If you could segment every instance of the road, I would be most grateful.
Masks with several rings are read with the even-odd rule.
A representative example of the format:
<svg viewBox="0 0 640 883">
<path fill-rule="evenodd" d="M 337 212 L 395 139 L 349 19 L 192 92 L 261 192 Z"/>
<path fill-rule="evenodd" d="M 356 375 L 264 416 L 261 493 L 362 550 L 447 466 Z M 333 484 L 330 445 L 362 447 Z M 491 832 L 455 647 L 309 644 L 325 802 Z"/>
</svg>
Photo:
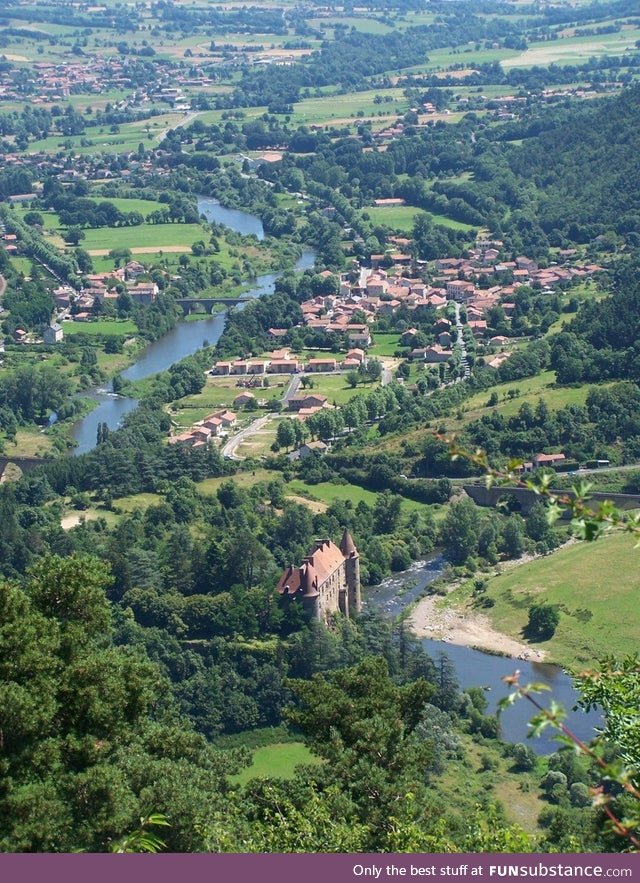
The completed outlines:
<svg viewBox="0 0 640 883">
<path fill-rule="evenodd" d="M 162 142 L 169 132 L 177 128 L 183 127 L 188 125 L 196 119 L 201 112 L 202 111 L 188 112 L 181 120 L 172 126 L 168 127 L 155 136 L 158 143 Z"/>
<path fill-rule="evenodd" d="M 467 353 L 463 335 L 463 324 L 460 317 L 460 306 L 456 301 L 454 304 L 456 314 L 457 342 L 460 348 L 462 355 L 461 362 L 464 372 L 464 377 L 466 378 L 470 377 L 471 372 L 469 362 L 467 357 Z"/>
<path fill-rule="evenodd" d="M 0 277 L 0 300 L 4 294 L 7 285 L 6 280 L 1 274 Z"/>
<path fill-rule="evenodd" d="M 302 375 L 300 374 L 292 377 L 288 387 L 284 395 L 282 400 L 285 405 L 292 398 L 296 395 L 299 389 L 302 379 Z"/>
<path fill-rule="evenodd" d="M 270 415 L 265 415 L 255 420 L 247 427 L 239 432 L 228 440 L 222 448 L 222 455 L 224 458 L 238 461 L 245 459 L 236 454 L 237 449 L 248 436 L 262 429 L 270 421 Z"/>
</svg>

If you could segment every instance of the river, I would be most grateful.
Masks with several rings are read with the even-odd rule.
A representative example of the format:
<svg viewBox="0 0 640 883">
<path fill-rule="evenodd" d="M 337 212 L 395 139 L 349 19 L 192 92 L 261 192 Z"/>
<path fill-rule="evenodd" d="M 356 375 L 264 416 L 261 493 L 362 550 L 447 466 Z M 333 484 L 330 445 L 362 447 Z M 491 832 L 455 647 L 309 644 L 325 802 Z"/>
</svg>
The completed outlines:
<svg viewBox="0 0 640 883">
<path fill-rule="evenodd" d="M 139 380 L 168 369 L 171 365 L 194 353 L 206 344 L 216 344 L 224 329 L 225 313 L 219 313 L 194 321 L 179 321 L 171 331 L 147 347 L 136 362 L 122 373 L 123 377 L 132 381 Z M 98 424 L 105 423 L 112 430 L 117 428 L 125 415 L 137 406 L 137 400 L 114 395 L 111 386 L 89 390 L 83 396 L 98 402 L 97 406 L 74 426 L 72 435 L 77 444 L 73 455 L 85 454 L 96 446 Z M 244 235 L 255 235 L 260 241 L 265 237 L 261 220 L 255 216 L 239 210 L 223 208 L 216 199 L 205 197 L 198 197 L 198 211 L 211 222 L 221 223 Z M 258 275 L 253 286 L 245 295 L 247 299 L 259 297 L 272 292 L 281 272 Z M 316 257 L 312 250 L 305 249 L 295 266 L 295 270 L 304 270 L 313 266 Z"/>
<path fill-rule="evenodd" d="M 445 653 L 454 665 L 457 678 L 461 689 L 473 686 L 485 688 L 489 705 L 488 712 L 495 712 L 499 700 L 507 695 L 509 689 L 502 679 L 516 670 L 520 670 L 520 681 L 523 685 L 535 683 L 547 685 L 550 690 L 536 696 L 546 706 L 552 697 L 568 711 L 566 723 L 577 736 L 588 741 L 601 721 L 601 716 L 596 712 L 586 713 L 575 708 L 578 696 L 571 679 L 562 669 L 554 665 L 496 656 L 466 647 L 426 638 L 422 642 L 425 649 L 436 662 L 440 654 Z M 426 561 L 416 562 L 407 570 L 389 577 L 379 585 L 365 592 L 364 607 L 370 606 L 394 617 L 420 597 L 428 585 L 442 575 L 446 563 L 442 555 Z M 537 754 L 550 754 L 559 747 L 550 728 L 546 729 L 540 737 L 527 740 L 528 722 L 536 711 L 528 701 L 519 700 L 503 712 L 501 719 L 502 738 L 510 742 L 526 742 Z"/>
</svg>

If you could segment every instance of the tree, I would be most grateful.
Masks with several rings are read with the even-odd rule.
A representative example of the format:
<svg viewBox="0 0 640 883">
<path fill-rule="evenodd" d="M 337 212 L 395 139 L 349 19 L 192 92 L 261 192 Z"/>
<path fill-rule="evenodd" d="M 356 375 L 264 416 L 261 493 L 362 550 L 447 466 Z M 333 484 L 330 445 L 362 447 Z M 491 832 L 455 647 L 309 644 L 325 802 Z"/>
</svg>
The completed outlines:
<svg viewBox="0 0 640 883">
<path fill-rule="evenodd" d="M 86 235 L 83 230 L 77 227 L 70 227 L 63 235 L 64 240 L 69 244 L 77 247 L 80 241 L 86 238 Z"/>
<path fill-rule="evenodd" d="M 451 506 L 441 527 L 440 538 L 446 548 L 446 555 L 453 564 L 462 564 L 477 552 L 480 529 L 477 508 L 470 500 L 464 500 Z"/>
<path fill-rule="evenodd" d="M 292 447 L 296 440 L 296 435 L 293 424 L 295 422 L 290 419 L 284 419 L 279 422 L 276 433 L 276 439 L 279 446 L 288 449 Z"/>
<path fill-rule="evenodd" d="M 528 623 L 525 629 L 527 636 L 535 640 L 548 640 L 553 636 L 560 621 L 560 615 L 556 607 L 552 605 L 541 603 L 530 607 L 528 613 Z"/>
</svg>

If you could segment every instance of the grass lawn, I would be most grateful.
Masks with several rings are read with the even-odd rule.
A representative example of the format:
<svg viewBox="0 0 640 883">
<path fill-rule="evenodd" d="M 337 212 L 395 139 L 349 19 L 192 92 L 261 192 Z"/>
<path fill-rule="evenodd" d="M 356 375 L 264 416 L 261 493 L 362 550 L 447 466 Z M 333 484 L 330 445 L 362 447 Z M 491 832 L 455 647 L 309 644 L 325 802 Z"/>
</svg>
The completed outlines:
<svg viewBox="0 0 640 883">
<path fill-rule="evenodd" d="M 329 482 L 322 482 L 318 484 L 310 485 L 299 479 L 294 479 L 287 484 L 287 492 L 302 498 L 307 497 L 329 504 L 335 501 L 351 501 L 355 507 L 361 501 L 372 507 L 376 504 L 378 497 L 377 493 L 356 485 L 348 484 L 336 484 Z M 403 498 L 402 507 L 403 512 L 421 512 L 433 508 L 421 503 Z"/>
<path fill-rule="evenodd" d="M 495 606 L 487 611 L 494 627 L 521 639 L 521 631 L 527 622 L 529 605 L 542 602 L 557 605 L 561 612 L 560 623 L 552 640 L 533 645 L 547 651 L 550 658 L 573 669 L 579 669 L 608 654 L 623 655 L 635 652 L 640 644 L 640 619 L 638 615 L 638 598 L 640 591 L 640 554 L 629 535 L 614 534 L 592 543 L 575 543 L 548 556 L 520 566 L 489 581 L 488 594 L 495 602 Z"/>
<path fill-rule="evenodd" d="M 64 321 L 63 328 L 66 335 L 73 334 L 114 336 L 128 336 L 137 334 L 137 328 L 135 324 L 132 320 L 114 320 L 94 320 L 85 322 L 69 320 Z"/>
<path fill-rule="evenodd" d="M 355 389 L 350 387 L 347 383 L 344 374 L 313 374 L 314 387 L 305 391 L 310 394 L 320 394 L 326 396 L 331 404 L 343 405 L 356 395 L 367 394 L 373 391 L 379 387 L 379 382 L 373 383 L 358 384 Z M 304 390 L 300 389 L 298 395 L 304 394 Z"/>
<path fill-rule="evenodd" d="M 528 49 L 514 57 L 503 60 L 501 65 L 506 68 L 514 67 L 545 66 L 552 63 L 560 65 L 577 64 L 583 63 L 595 56 L 621 56 L 629 52 L 636 54 L 635 42 L 640 39 L 640 28 L 622 30 L 618 33 L 603 34 L 577 37 L 573 36 L 529 45 Z"/>
<path fill-rule="evenodd" d="M 119 509 L 126 513 L 130 513 L 136 509 L 140 509 L 144 510 L 161 502 L 163 498 L 159 494 L 151 493 L 141 493 L 115 499 L 113 501 L 114 507 Z"/>
<path fill-rule="evenodd" d="M 91 193 L 89 197 L 101 202 L 107 201 L 115 206 L 119 210 L 124 213 L 129 212 L 139 212 L 145 217 L 150 213 L 167 207 L 158 201 L 142 199 L 130 198 L 106 197 L 96 193 Z"/>
<path fill-rule="evenodd" d="M 52 443 L 50 437 L 38 428 L 34 426 L 32 427 L 20 427 L 17 431 L 15 444 L 8 441 L 5 442 L 4 456 L 9 458 L 14 457 L 42 457 L 47 455 L 51 451 Z"/>
<path fill-rule="evenodd" d="M 185 250 L 190 250 L 192 243 L 200 239 L 207 239 L 207 233 L 200 224 L 143 224 L 135 227 L 101 228 L 85 230 L 85 239 L 81 241 L 81 246 L 88 251 L 108 251 L 115 248 L 129 248 L 138 250 L 143 248 L 151 252 L 180 246 Z"/>
<path fill-rule="evenodd" d="M 244 390 L 236 385 L 237 377 L 213 377 L 208 374 L 205 386 L 200 393 L 182 398 L 176 403 L 176 407 L 171 409 L 170 414 L 173 420 L 181 427 L 189 427 L 206 416 L 217 408 L 230 407 L 234 399 Z M 258 399 L 262 400 L 281 399 L 286 389 L 288 380 L 275 374 L 271 379 L 272 385 L 268 388 L 252 390 Z M 253 412 L 251 416 L 256 417 L 260 416 L 260 412 Z"/>
<path fill-rule="evenodd" d="M 320 763 L 320 759 L 313 755 L 309 749 L 301 742 L 287 742 L 285 743 L 277 743 L 259 748 L 254 752 L 252 764 L 238 774 L 229 777 L 230 781 L 239 784 L 246 784 L 250 779 L 258 777 L 268 777 L 286 779 L 293 778 L 295 767 L 301 764 Z"/>
<path fill-rule="evenodd" d="M 378 357 L 393 357 L 397 349 L 401 348 L 399 333 L 375 332 L 372 333 L 373 343 L 367 350 L 368 355 Z"/>
<path fill-rule="evenodd" d="M 341 120 L 347 120 L 358 115 L 372 116 L 380 113 L 384 115 L 404 113 L 408 107 L 408 103 L 400 88 L 383 88 L 374 90 L 344 94 L 327 94 L 321 97 L 305 99 L 295 104 L 291 122 L 295 125 L 329 123 Z"/>
<path fill-rule="evenodd" d="M 396 205 L 394 206 L 377 206 L 367 207 L 365 210 L 374 224 L 380 224 L 404 232 L 409 232 L 412 230 L 415 217 L 421 210 L 415 207 L 407 205 Z"/>
<path fill-rule="evenodd" d="M 156 147 L 164 133 L 185 118 L 183 113 L 166 113 L 146 120 L 121 124 L 118 132 L 112 133 L 107 125 L 103 129 L 91 128 L 83 135 L 69 137 L 59 134 L 29 144 L 28 153 L 36 153 L 40 152 L 55 153 L 61 150 L 67 150 L 83 154 L 135 152 L 140 142 L 149 147 Z"/>
<path fill-rule="evenodd" d="M 197 483 L 197 488 L 200 494 L 215 494 L 222 483 L 231 480 L 240 487 L 251 487 L 260 482 L 267 482 L 275 480 L 280 477 L 279 473 L 270 471 L 265 469 L 258 469 L 250 471 L 239 472 L 235 475 L 209 478 Z"/>
</svg>

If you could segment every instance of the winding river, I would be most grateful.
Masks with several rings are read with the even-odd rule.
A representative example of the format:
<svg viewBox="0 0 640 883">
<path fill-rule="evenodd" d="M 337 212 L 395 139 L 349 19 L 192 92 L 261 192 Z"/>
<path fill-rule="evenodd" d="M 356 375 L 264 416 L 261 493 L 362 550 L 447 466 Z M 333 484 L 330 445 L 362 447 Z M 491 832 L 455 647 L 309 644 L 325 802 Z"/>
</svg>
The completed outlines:
<svg viewBox="0 0 640 883">
<path fill-rule="evenodd" d="M 139 380 L 168 369 L 171 365 L 194 353 L 204 345 L 216 343 L 223 332 L 225 321 L 225 313 L 219 313 L 196 321 L 179 321 L 170 332 L 147 347 L 136 362 L 122 373 L 123 377 L 132 381 Z M 110 429 L 116 429 L 125 415 L 137 406 L 137 400 L 114 395 L 111 386 L 88 391 L 82 396 L 94 399 L 99 405 L 75 425 L 72 435 L 77 444 L 74 455 L 86 453 L 96 446 L 97 428 L 100 423 L 106 423 Z M 244 235 L 255 235 L 260 241 L 265 237 L 261 219 L 244 211 L 222 207 L 217 200 L 206 197 L 198 197 L 198 212 L 212 222 L 221 223 Z M 275 283 L 281 274 L 277 272 L 258 276 L 253 287 L 246 294 L 247 299 L 260 297 L 273 291 Z M 303 270 L 312 267 L 315 260 L 315 253 L 308 249 L 303 252 L 294 269 Z"/>
<path fill-rule="evenodd" d="M 508 694 L 508 687 L 501 679 L 519 669 L 521 684 L 545 684 L 550 690 L 536 696 L 545 706 L 551 697 L 562 704 L 568 713 L 566 722 L 575 734 L 586 740 L 592 738 L 594 730 L 602 721 L 598 712 L 586 713 L 575 708 L 578 696 L 571 679 L 562 669 L 555 665 L 497 656 L 462 646 L 426 638 L 422 642 L 425 649 L 437 663 L 440 654 L 447 655 L 453 664 L 460 688 L 477 686 L 485 688 L 489 714 L 495 712 L 499 700 Z M 420 597 L 427 586 L 442 575 L 446 563 L 441 555 L 426 561 L 416 562 L 407 570 L 386 579 L 378 586 L 366 591 L 364 604 L 394 617 Z M 550 728 L 546 729 L 540 737 L 527 740 L 528 723 L 536 711 L 530 703 L 520 700 L 506 710 L 501 717 L 502 736 L 508 742 L 526 742 L 537 754 L 550 754 L 559 747 Z"/>
<path fill-rule="evenodd" d="M 570 678 L 557 666 L 498 657 L 469 648 L 423 638 L 425 649 L 434 659 L 444 652 L 452 661 L 461 688 L 479 686 L 486 689 L 490 712 L 495 711 L 499 699 L 506 695 L 508 689 L 501 679 L 519 668 L 522 683 L 545 683 L 553 692 L 542 694 L 544 702 L 551 695 L 569 711 L 568 723 L 579 737 L 589 739 L 600 719 L 599 715 L 572 710 L 578 697 Z M 215 344 L 224 330 L 225 314 L 220 313 L 190 322 L 178 322 L 172 331 L 145 349 L 140 358 L 122 374 L 127 379 L 138 380 L 167 369 L 174 363 L 195 352 L 205 344 Z M 392 615 L 397 614 L 421 595 L 427 585 L 442 575 L 445 563 L 440 556 L 427 561 L 417 562 L 408 570 L 394 575 L 367 593 L 365 603 Z M 95 447 L 98 423 L 105 422 L 112 429 L 117 428 L 123 417 L 137 406 L 136 400 L 115 395 L 110 388 L 92 390 L 84 394 L 98 402 L 98 406 L 75 426 L 73 435 L 78 444 L 74 454 L 83 454 Z M 225 208 L 212 198 L 200 197 L 197 209 L 210 221 L 221 223 L 242 234 L 264 238 L 264 231 L 260 219 L 243 211 Z M 512 742 L 525 741 L 533 708 L 521 700 L 512 706 L 502 715 L 502 734 L 505 739 Z M 272 291 L 279 272 L 258 276 L 255 286 L 246 294 L 249 299 Z M 543 754 L 553 752 L 557 746 L 548 729 L 541 737 L 528 742 L 536 752 Z M 315 254 L 308 250 L 303 253 L 296 266 L 300 270 L 313 266 Z"/>
</svg>

